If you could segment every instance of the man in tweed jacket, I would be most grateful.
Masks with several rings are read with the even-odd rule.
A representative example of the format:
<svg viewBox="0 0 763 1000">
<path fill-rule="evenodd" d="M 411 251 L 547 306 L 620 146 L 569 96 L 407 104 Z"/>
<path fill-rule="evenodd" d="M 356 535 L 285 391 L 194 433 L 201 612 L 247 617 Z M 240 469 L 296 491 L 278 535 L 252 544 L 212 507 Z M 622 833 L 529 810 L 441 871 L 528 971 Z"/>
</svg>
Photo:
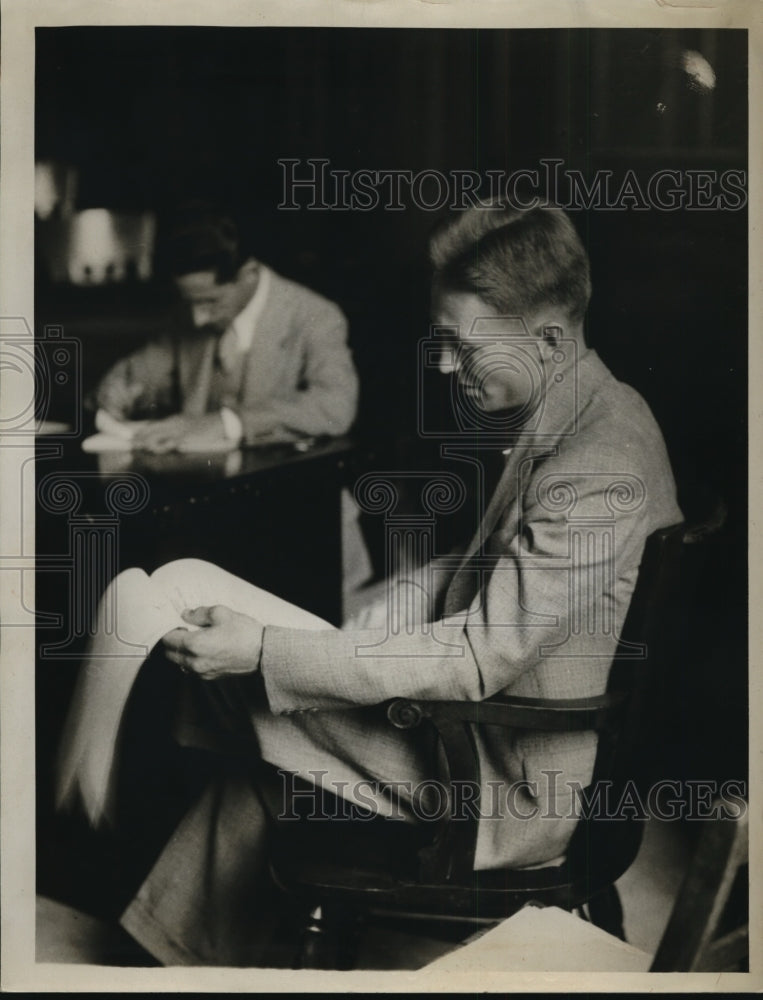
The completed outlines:
<svg viewBox="0 0 763 1000">
<path fill-rule="evenodd" d="M 148 419 L 148 425 L 140 430 L 135 444 L 153 451 L 289 441 L 301 436 L 344 435 L 356 416 L 358 382 L 347 340 L 347 323 L 338 307 L 315 292 L 286 279 L 255 259 L 249 252 L 234 221 L 204 204 L 192 203 L 179 218 L 169 240 L 169 258 L 177 289 L 187 314 L 176 331 L 154 340 L 114 365 L 96 388 L 96 405 L 119 419 Z"/>
<path fill-rule="evenodd" d="M 552 208 L 520 212 L 499 205 L 466 211 L 446 221 L 432 239 L 434 319 L 451 332 L 441 341 L 440 366 L 455 378 L 467 433 L 480 412 L 492 418 L 477 431 L 501 456 L 503 468 L 473 538 L 457 557 L 439 559 L 393 584 L 399 593 L 425 593 L 424 609 L 393 629 L 383 606 L 341 630 L 273 626 L 257 620 L 257 597 L 252 588 L 237 607 L 206 606 L 185 611 L 186 621 L 203 627 L 195 633 L 177 629 L 163 638 L 166 656 L 185 671 L 238 692 L 263 760 L 384 814 L 417 820 L 412 789 L 438 775 L 435 751 L 418 730 L 398 732 L 382 722 L 372 706 L 394 696 L 480 700 L 499 692 L 532 697 L 580 697 L 603 692 L 648 534 L 682 519 L 663 439 L 646 404 L 635 391 L 617 381 L 583 340 L 583 317 L 590 293 L 587 257 L 567 215 Z M 229 774 L 211 788 L 183 821 L 121 919 L 124 927 L 162 962 L 246 964 L 257 960 L 257 934 L 268 906 L 263 877 L 269 792 L 254 788 L 250 779 Z M 475 867 L 542 865 L 562 855 L 574 828 L 573 789 L 590 782 L 595 752 L 593 733 L 512 734 L 477 726 L 474 733 L 481 765 L 482 807 Z"/>
</svg>

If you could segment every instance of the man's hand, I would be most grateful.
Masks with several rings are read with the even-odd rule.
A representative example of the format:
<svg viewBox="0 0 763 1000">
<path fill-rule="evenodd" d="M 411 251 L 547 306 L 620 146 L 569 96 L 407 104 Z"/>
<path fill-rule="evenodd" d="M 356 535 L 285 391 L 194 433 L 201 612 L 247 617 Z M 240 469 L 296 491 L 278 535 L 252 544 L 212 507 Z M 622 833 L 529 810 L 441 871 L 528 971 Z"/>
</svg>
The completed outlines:
<svg viewBox="0 0 763 1000">
<path fill-rule="evenodd" d="M 151 421 L 137 432 L 133 441 L 134 447 L 156 453 L 164 453 L 172 451 L 202 451 L 206 449 L 217 450 L 226 446 L 235 447 L 235 443 L 226 437 L 224 421 L 219 413 L 211 413 L 198 417 L 193 417 L 180 414 L 156 421 Z"/>
<path fill-rule="evenodd" d="M 179 628 L 166 634 L 162 640 L 167 658 L 181 667 L 184 671 L 194 673 L 205 680 L 215 680 L 223 677 L 254 672 L 258 670 L 262 645 L 263 625 L 252 618 L 220 605 L 185 610 L 182 615 L 183 619 L 191 624 L 202 626 L 197 632 Z"/>
<path fill-rule="evenodd" d="M 99 408 L 104 410 L 114 417 L 119 420 L 126 420 L 131 418 L 136 403 L 142 394 L 144 388 L 142 384 L 126 381 L 120 378 L 106 379 L 99 388 L 97 396 L 97 403 Z"/>
</svg>

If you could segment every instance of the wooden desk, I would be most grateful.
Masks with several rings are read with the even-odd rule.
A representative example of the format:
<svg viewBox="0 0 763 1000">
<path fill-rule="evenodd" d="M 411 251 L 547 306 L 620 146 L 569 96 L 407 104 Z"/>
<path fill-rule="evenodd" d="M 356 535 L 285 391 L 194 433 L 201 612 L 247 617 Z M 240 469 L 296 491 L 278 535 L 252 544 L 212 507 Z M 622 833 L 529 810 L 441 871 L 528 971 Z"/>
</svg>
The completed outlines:
<svg viewBox="0 0 763 1000">
<path fill-rule="evenodd" d="M 86 633 L 86 619 L 107 582 L 122 569 L 138 565 L 149 573 L 168 560 L 191 557 L 208 560 L 337 624 L 341 624 L 341 547 L 340 494 L 353 445 L 346 437 L 303 446 L 285 445 L 220 453 L 151 455 L 147 453 L 114 452 L 98 455 L 83 453 L 77 444 L 53 446 L 43 438 L 37 454 L 37 502 L 38 611 L 68 616 L 71 640 Z M 71 598 L 68 615 L 62 610 L 62 573 L 67 577 Z M 62 638 L 43 635 L 59 629 L 40 628 L 40 636 L 48 650 Z"/>
</svg>

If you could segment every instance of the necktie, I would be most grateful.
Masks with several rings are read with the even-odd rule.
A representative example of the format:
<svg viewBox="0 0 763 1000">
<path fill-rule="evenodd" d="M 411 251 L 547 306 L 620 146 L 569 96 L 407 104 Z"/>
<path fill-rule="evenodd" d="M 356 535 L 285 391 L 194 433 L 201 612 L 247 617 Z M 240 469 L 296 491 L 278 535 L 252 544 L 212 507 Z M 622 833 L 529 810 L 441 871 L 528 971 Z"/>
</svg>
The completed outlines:
<svg viewBox="0 0 763 1000">
<path fill-rule="evenodd" d="M 241 354 L 239 347 L 237 335 L 234 326 L 229 326 L 220 338 L 217 351 L 219 363 L 222 371 L 229 375 L 235 372 L 240 362 Z"/>
</svg>

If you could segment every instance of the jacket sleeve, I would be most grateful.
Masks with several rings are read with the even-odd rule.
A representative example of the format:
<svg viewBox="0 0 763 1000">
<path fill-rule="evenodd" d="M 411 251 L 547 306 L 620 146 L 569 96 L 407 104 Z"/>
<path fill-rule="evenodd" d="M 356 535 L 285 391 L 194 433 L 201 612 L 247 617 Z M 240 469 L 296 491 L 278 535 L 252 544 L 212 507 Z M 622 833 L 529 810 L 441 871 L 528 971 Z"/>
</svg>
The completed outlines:
<svg viewBox="0 0 763 1000">
<path fill-rule="evenodd" d="M 525 495 L 534 499 L 488 538 L 485 554 L 465 565 L 459 572 L 472 575 L 471 601 L 459 612 L 413 630 L 317 633 L 265 627 L 261 667 L 270 706 L 274 713 L 368 705 L 398 696 L 431 699 L 482 700 L 513 684 L 526 670 L 538 666 L 548 649 L 572 639 L 565 659 L 556 660 L 552 669 L 581 669 L 581 648 L 574 650 L 576 623 L 584 623 L 577 641 L 590 642 L 589 626 L 615 620 L 617 607 L 626 607 L 633 587 L 648 527 L 642 503 L 617 516 L 611 552 L 606 544 L 572 545 L 570 523 L 557 494 L 550 502 L 531 487 Z M 605 507 L 606 476 L 584 475 L 577 487 L 575 513 L 578 518 L 594 517 Z"/>
<path fill-rule="evenodd" d="M 298 435 L 341 435 L 347 432 L 355 419 L 358 397 L 358 379 L 347 340 L 347 324 L 344 316 L 335 304 L 315 298 L 294 319 L 301 324 L 304 340 L 303 379 L 305 388 L 297 388 L 254 409 L 242 409 L 237 412 L 242 424 L 244 442 L 250 444 L 267 437 L 292 437 Z"/>
<path fill-rule="evenodd" d="M 174 340 L 167 334 L 152 341 L 115 363 L 101 380 L 94 395 L 95 405 L 122 419 L 158 418 L 178 411 L 176 384 L 177 375 Z"/>
</svg>

